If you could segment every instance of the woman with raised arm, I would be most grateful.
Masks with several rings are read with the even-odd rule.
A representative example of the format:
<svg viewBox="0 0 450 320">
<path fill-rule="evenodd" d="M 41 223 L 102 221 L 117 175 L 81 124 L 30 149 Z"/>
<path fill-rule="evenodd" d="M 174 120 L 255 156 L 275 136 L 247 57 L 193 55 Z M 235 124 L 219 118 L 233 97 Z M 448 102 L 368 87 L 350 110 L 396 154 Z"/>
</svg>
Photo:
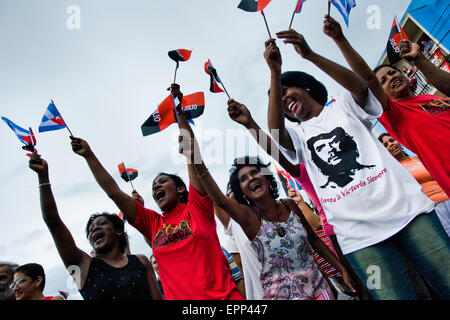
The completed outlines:
<svg viewBox="0 0 450 320">
<path fill-rule="evenodd" d="M 335 299 L 326 280 L 318 269 L 311 252 L 311 247 L 343 274 L 346 283 L 353 289 L 352 282 L 346 271 L 327 247 L 316 235 L 296 204 L 291 199 L 276 200 L 278 196 L 278 190 L 277 183 L 265 164 L 258 158 L 244 157 L 235 160 L 231 170 L 230 183 L 234 198 L 228 197 L 222 193 L 203 162 L 193 132 L 181 111 L 179 117 L 183 133 L 180 151 L 188 158 L 188 162 L 194 163 L 198 176 L 204 188 L 215 204 L 229 214 L 241 227 L 257 253 L 262 266 L 260 278 L 264 293 L 263 298 L 272 300 L 279 299 L 325 300 Z"/>
<path fill-rule="evenodd" d="M 337 242 L 333 227 L 328 222 L 325 213 L 307 172 L 304 164 L 294 165 L 282 154 L 273 139 L 262 130 L 260 126 L 256 123 L 247 107 L 231 98 L 228 102 L 228 112 L 231 119 L 236 122 L 244 126 L 263 149 L 283 167 L 294 179 L 298 181 L 318 211 L 319 216 L 313 213 L 304 201 L 297 201 L 301 206 L 302 211 L 312 228 L 317 234 L 316 230 L 320 227 L 325 236 L 331 239 L 332 243 L 329 244 L 329 248 L 337 257 L 350 274 L 355 283 L 355 288 L 360 299 L 365 300 L 371 299 L 370 295 L 366 287 L 361 281 L 347 260 L 343 255 Z M 339 283 L 346 294 L 354 296 L 356 294 L 347 290 L 347 288 Z M 295 190 L 290 189 L 288 193 L 295 193 Z"/>
<path fill-rule="evenodd" d="M 302 58 L 310 61 L 348 91 L 341 96 L 335 97 L 335 101 L 326 107 L 327 95 L 326 88 L 312 76 L 298 71 L 281 73 L 282 59 L 274 38 L 267 41 L 264 55 L 271 73 L 268 118 L 269 130 L 279 130 L 280 151 L 294 164 L 304 163 L 322 205 L 328 221 L 333 227 L 342 251 L 369 290 L 374 299 L 418 299 L 402 261 L 405 256 L 415 265 L 440 293 L 442 297 L 450 298 L 450 275 L 440 262 L 450 260 L 450 242 L 434 210 L 434 203 L 422 193 L 420 186 L 408 172 L 393 158 L 386 151 L 371 131 L 372 121 L 382 114 L 382 106 L 369 90 L 366 81 L 351 71 L 327 59 L 310 49 L 303 36 L 292 29 L 277 33 L 277 37 L 293 47 Z M 369 283 L 375 264 L 380 275 L 378 284 L 373 285 Z M 285 118 L 295 120 L 295 124 L 285 126 Z M 433 239 L 432 244 L 425 239 Z"/>
<path fill-rule="evenodd" d="M 192 163 L 188 163 L 189 185 L 189 190 L 181 178 L 175 175 L 164 173 L 159 173 L 153 181 L 153 198 L 163 213 L 161 214 L 143 207 L 140 202 L 121 190 L 113 178 L 100 163 L 86 141 L 79 138 L 72 138 L 72 147 L 75 153 L 84 158 L 99 185 L 114 202 L 126 217 L 128 222 L 143 234 L 150 241 L 154 256 L 158 264 L 160 277 L 166 299 L 171 300 L 239 300 L 243 299 L 231 276 L 227 259 L 222 251 L 216 231 L 213 204 L 200 183 Z M 171 92 L 181 103 L 182 95 L 177 84 L 171 84 Z"/>
<path fill-rule="evenodd" d="M 125 250 L 128 243 L 128 239 L 124 229 L 124 223 L 117 215 L 106 213 L 91 215 L 86 227 L 86 235 L 95 253 L 95 257 L 91 259 L 90 255 L 77 247 L 71 234 L 59 215 L 52 191 L 48 171 L 48 163 L 39 155 L 35 153 L 30 156 L 29 167 L 38 174 L 41 209 L 44 221 L 49 229 L 59 254 L 66 268 L 74 272 L 72 275 L 84 300 L 159 300 L 161 297 L 150 261 L 143 255 L 126 255 Z"/>
<path fill-rule="evenodd" d="M 418 155 L 424 165 L 446 193 L 450 197 L 450 154 L 448 150 L 450 143 L 450 98 L 424 94 L 415 96 L 408 80 L 400 70 L 393 66 L 384 64 L 376 67 L 373 72 L 365 61 L 352 47 L 343 34 L 340 25 L 331 17 L 325 15 L 324 28 L 324 33 L 333 39 L 352 69 L 359 75 L 366 80 L 371 91 L 382 105 L 383 113 L 378 116 L 378 120 L 391 135 L 404 146 Z M 432 85 L 448 96 L 450 95 L 450 73 L 438 68 L 425 57 L 421 51 L 419 45 L 403 39 L 400 43 L 400 55 L 420 70 Z"/>
</svg>

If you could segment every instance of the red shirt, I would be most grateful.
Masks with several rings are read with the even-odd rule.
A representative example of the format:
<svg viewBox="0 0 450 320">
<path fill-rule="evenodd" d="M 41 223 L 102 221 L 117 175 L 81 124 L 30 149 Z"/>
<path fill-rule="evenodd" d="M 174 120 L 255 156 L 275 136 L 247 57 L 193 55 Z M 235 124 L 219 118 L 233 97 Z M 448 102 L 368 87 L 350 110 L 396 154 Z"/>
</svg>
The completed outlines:
<svg viewBox="0 0 450 320">
<path fill-rule="evenodd" d="M 227 258 L 222 251 L 216 231 L 216 225 L 213 204 L 208 196 L 202 196 L 190 185 L 187 204 L 180 204 L 162 215 L 152 210 L 144 208 L 136 200 L 136 219 L 132 225 L 151 241 L 154 256 L 157 262 L 161 281 L 165 296 L 169 300 L 239 300 L 243 299 L 232 279 Z"/>
<path fill-rule="evenodd" d="M 407 148 L 417 154 L 417 155 L 424 165 L 448 196 L 450 196 L 450 105 L 450 99 L 432 95 L 421 95 L 399 101 L 393 101 L 388 96 L 388 102 L 390 106 L 390 110 L 383 113 L 379 120 L 389 134 Z"/>
</svg>

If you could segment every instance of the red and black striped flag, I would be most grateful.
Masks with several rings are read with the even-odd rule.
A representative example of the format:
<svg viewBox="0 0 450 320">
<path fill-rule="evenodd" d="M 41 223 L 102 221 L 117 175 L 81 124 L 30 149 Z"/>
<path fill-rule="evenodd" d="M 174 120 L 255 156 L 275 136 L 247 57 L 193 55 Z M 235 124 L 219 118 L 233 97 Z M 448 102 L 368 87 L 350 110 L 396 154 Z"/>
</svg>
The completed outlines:
<svg viewBox="0 0 450 320">
<path fill-rule="evenodd" d="M 185 61 L 189 60 L 190 57 L 192 52 L 191 50 L 183 49 L 179 49 L 175 50 L 172 50 L 168 52 L 169 57 L 176 62 L 178 68 L 180 60 L 181 61 Z"/>
<path fill-rule="evenodd" d="M 398 22 L 396 17 L 394 17 L 394 20 L 392 25 L 390 34 L 386 49 L 387 56 L 390 64 L 392 65 L 401 60 L 400 53 L 399 42 L 404 39 L 405 40 L 409 39 L 408 38 L 406 34 L 401 27 Z"/>
<path fill-rule="evenodd" d="M 127 182 L 134 180 L 138 175 L 138 171 L 134 169 L 130 168 L 126 168 L 124 162 L 123 162 L 118 165 L 119 172 L 123 180 Z"/>
<path fill-rule="evenodd" d="M 206 73 L 210 76 L 210 92 L 215 93 L 224 92 L 217 83 L 222 83 L 218 75 L 216 70 L 212 65 L 212 64 L 209 59 L 208 60 L 205 64 L 204 69 Z"/>
<path fill-rule="evenodd" d="M 241 1 L 238 6 L 238 8 L 248 12 L 255 12 L 263 10 L 268 4 L 271 0 L 241 0 Z"/>
<path fill-rule="evenodd" d="M 164 101 L 159 104 L 157 108 L 141 127 L 143 136 L 150 135 L 164 130 L 172 124 L 176 122 L 175 107 L 172 95 L 169 95 Z M 187 119 L 193 119 L 198 117 L 203 113 L 205 104 L 204 93 L 202 92 L 198 92 L 184 96 L 183 97 L 181 104 L 182 109 Z"/>
</svg>

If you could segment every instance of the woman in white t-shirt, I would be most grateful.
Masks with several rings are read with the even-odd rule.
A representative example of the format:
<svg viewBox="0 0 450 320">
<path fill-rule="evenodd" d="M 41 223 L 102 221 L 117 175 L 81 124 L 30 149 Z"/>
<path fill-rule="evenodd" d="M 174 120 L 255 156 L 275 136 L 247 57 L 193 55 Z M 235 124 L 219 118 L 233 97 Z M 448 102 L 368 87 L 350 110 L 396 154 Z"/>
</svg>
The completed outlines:
<svg viewBox="0 0 450 320">
<path fill-rule="evenodd" d="M 324 71 L 348 91 L 326 108 L 327 94 L 326 88 L 312 76 L 302 72 L 281 72 L 281 56 L 274 38 L 266 41 L 265 57 L 271 72 L 271 84 L 269 97 L 268 124 L 270 130 L 278 130 L 280 149 L 293 164 L 304 163 L 329 222 L 333 227 L 342 250 L 368 288 L 375 299 L 417 299 L 403 263 L 403 256 L 407 257 L 430 283 L 442 298 L 450 298 L 450 277 L 447 271 L 450 258 L 450 242 L 434 211 L 434 203 L 424 195 L 419 185 L 411 176 L 385 149 L 371 132 L 372 121 L 381 115 L 382 107 L 369 90 L 364 80 L 349 70 L 319 55 L 311 50 L 302 36 L 292 29 L 277 33 L 277 37 L 292 45 L 298 53 Z M 285 126 L 284 117 L 297 122 L 291 126 Z"/>
</svg>

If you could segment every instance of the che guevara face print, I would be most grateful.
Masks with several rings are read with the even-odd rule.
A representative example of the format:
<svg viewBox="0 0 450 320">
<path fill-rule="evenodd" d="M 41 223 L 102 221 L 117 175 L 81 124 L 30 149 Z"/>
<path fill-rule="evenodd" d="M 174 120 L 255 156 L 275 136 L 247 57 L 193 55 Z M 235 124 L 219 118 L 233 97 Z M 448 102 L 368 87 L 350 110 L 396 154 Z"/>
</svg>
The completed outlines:
<svg viewBox="0 0 450 320">
<path fill-rule="evenodd" d="M 312 160 L 319 169 L 322 174 L 326 176 L 328 180 L 325 184 L 320 187 L 323 189 L 329 187 L 336 188 L 336 186 L 343 187 L 352 181 L 356 171 L 376 167 L 373 165 L 363 165 L 358 162 L 359 154 L 358 147 L 352 136 L 346 133 L 342 127 L 337 127 L 330 132 L 318 135 L 309 139 L 307 143 L 308 148 L 311 152 Z"/>
</svg>

